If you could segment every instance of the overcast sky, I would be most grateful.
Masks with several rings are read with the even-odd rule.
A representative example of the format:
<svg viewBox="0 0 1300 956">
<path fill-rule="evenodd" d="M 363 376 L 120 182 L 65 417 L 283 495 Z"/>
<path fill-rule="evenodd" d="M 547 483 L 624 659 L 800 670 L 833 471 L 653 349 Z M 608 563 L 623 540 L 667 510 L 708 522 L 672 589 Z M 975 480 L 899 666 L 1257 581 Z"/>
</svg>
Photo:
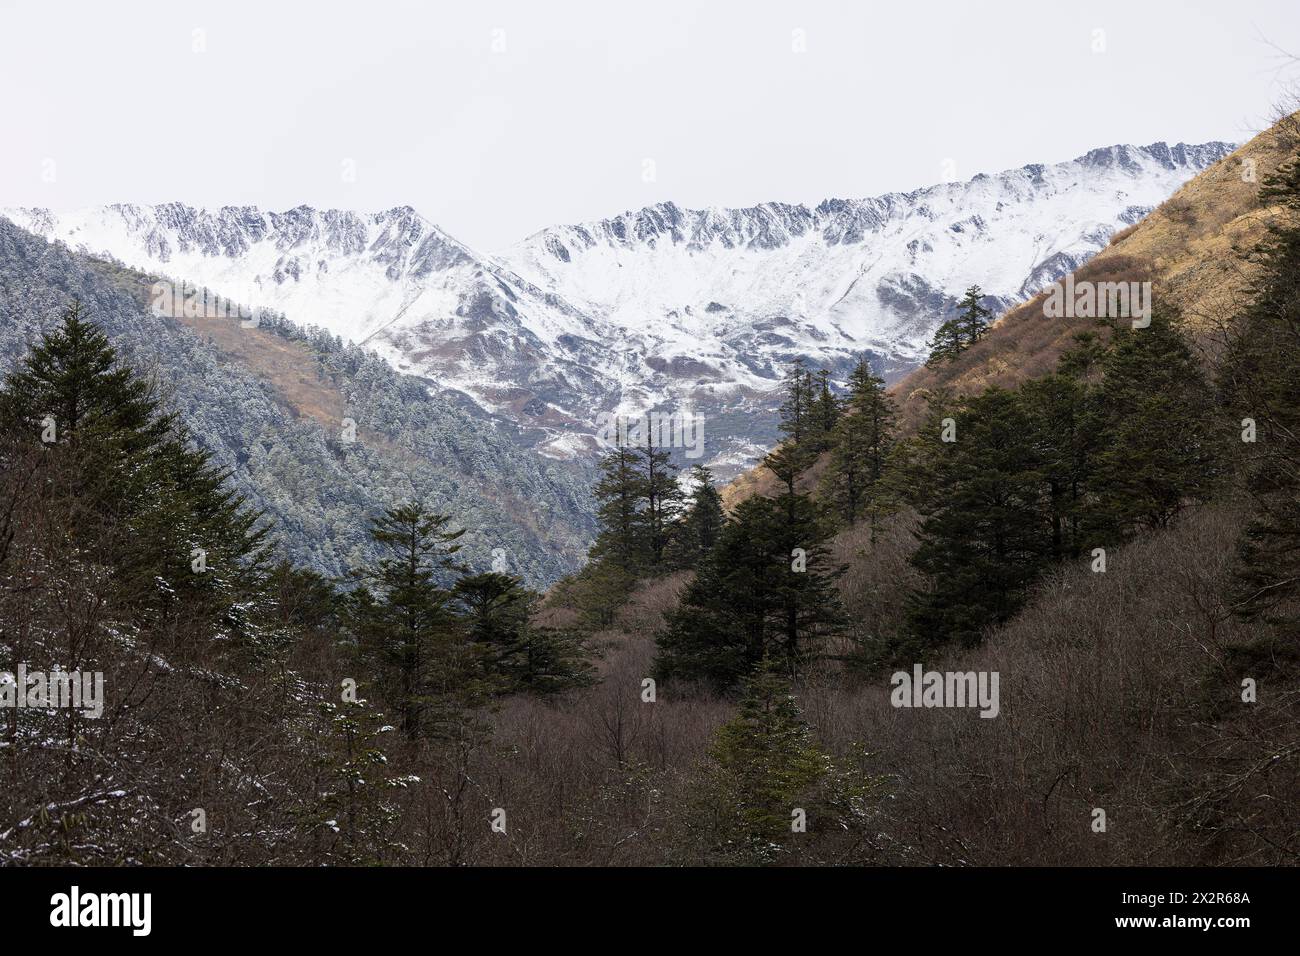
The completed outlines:
<svg viewBox="0 0 1300 956">
<path fill-rule="evenodd" d="M 1300 53 L 1300 4 L 1297 0 L 1212 2 L 838 2 L 557 2 L 239 2 L 29 3 L 0 0 L 0 205 L 39 205 L 62 209 L 105 203 L 181 201 L 197 205 L 252 204 L 279 210 L 301 204 L 371 210 L 409 203 L 455 236 L 485 251 L 497 250 L 548 224 L 599 218 L 667 199 L 691 207 L 868 196 L 1038 162 L 1063 161 L 1105 144 L 1248 139 L 1297 78 L 1266 40 Z"/>
</svg>

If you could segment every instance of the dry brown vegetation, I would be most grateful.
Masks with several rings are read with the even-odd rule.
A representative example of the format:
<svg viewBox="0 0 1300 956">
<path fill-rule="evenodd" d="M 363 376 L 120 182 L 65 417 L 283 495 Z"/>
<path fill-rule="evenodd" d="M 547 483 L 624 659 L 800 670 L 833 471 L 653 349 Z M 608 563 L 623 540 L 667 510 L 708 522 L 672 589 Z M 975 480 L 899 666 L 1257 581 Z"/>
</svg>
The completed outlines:
<svg viewBox="0 0 1300 956">
<path fill-rule="evenodd" d="M 933 670 L 996 671 L 1000 676 L 1000 715 L 986 720 L 975 710 L 893 708 L 887 670 L 859 677 L 831 662 L 797 686 L 798 700 L 822 747 L 843 760 L 866 748 L 868 768 L 881 782 L 871 805 L 870 836 L 847 844 L 823 832 L 790 839 L 786 862 L 932 865 L 1294 864 L 1300 850 L 1300 691 L 1277 663 L 1243 653 L 1258 635 L 1234 621 L 1223 601 L 1240 516 L 1225 506 L 1196 511 L 1174 530 L 1153 534 L 1111 554 L 1105 574 L 1080 563 L 1049 576 L 1021 615 L 978 648 L 945 652 L 924 663 Z M 650 673 L 654 631 L 686 580 L 679 575 L 636 592 L 617 627 L 603 633 L 602 684 L 563 703 L 508 700 L 493 718 L 495 740 L 477 759 L 474 820 L 495 806 L 510 808 L 510 834 L 475 836 L 474 863 L 639 865 L 709 861 L 692 836 L 713 734 L 735 712 L 732 701 L 661 686 L 654 704 L 642 701 L 642 681 Z M 891 626 L 906 586 L 907 518 L 871 531 L 863 524 L 839 537 L 835 549 L 851 563 L 840 588 L 860 624 L 857 639 Z M 1258 680 L 1259 702 L 1241 702 L 1242 677 Z M 1092 829 L 1097 808 L 1106 811 L 1106 832 Z"/>
</svg>

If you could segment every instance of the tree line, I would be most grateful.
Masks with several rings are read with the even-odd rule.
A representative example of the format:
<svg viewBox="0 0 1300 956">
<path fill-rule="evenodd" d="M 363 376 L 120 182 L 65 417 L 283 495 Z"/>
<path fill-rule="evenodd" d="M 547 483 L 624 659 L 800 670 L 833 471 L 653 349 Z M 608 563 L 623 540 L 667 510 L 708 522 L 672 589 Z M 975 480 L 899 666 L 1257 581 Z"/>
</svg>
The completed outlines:
<svg viewBox="0 0 1300 956">
<path fill-rule="evenodd" d="M 655 676 L 729 690 L 765 666 L 791 677 L 810 670 L 846 623 L 835 582 L 843 570 L 831 560 L 828 543 L 842 529 L 908 512 L 918 521 L 910 562 L 924 582 L 909 594 L 905 626 L 858 651 L 869 668 L 923 658 L 949 645 L 972 645 L 1016 615 L 1047 571 L 1080 560 L 1104 574 L 1109 552 L 1142 533 L 1169 527 L 1187 509 L 1234 492 L 1243 470 L 1255 513 L 1241 544 L 1239 614 L 1262 617 L 1296 596 L 1297 477 L 1296 312 L 1300 235 L 1292 219 L 1273 222 L 1247 310 L 1238 318 L 1218 370 L 1208 373 L 1174 313 L 1157 311 L 1146 328 L 1106 319 L 1076 337 L 1051 374 L 1011 389 L 989 388 L 975 395 L 933 394 L 925 422 L 911 435 L 900 434 L 894 401 L 865 360 L 854 367 L 841 394 L 825 369 L 815 373 L 796 359 L 783 380 L 782 444 L 760 464 L 776 481 L 776 493 L 749 497 L 723 516 L 710 496 L 707 539 L 693 540 L 689 562 L 672 563 L 658 543 L 671 540 L 680 498 L 667 457 L 654 450 L 616 449 L 602 462 L 600 537 L 585 575 L 608 583 L 618 571 L 605 623 L 638 578 L 689 567 L 694 573 L 658 641 Z M 930 365 L 949 362 L 988 334 L 991 315 L 974 285 L 933 340 Z M 1300 176 L 1292 163 L 1271 179 L 1261 195 L 1293 212 L 1300 203 Z"/>
</svg>

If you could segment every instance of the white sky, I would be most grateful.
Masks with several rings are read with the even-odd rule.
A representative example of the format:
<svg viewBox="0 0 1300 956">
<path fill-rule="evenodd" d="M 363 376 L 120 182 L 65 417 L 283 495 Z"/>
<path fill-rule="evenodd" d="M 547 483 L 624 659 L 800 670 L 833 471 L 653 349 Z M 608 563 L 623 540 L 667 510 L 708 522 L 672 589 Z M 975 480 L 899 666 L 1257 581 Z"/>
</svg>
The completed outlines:
<svg viewBox="0 0 1300 956">
<path fill-rule="evenodd" d="M 380 209 L 408 203 L 470 245 L 493 252 L 548 224 L 600 218 L 667 199 L 691 207 L 865 196 L 937 183 L 950 159 L 959 179 L 1035 162 L 1061 161 L 1109 144 L 1245 139 L 1264 124 L 1287 84 L 1300 78 L 1265 41 L 1300 52 L 1300 1 L 1064 2 L 742 2 L 657 0 L 581 2 L 231 2 L 0 2 L 0 205 L 39 205 L 62 209 L 120 201 Z M 1093 52 L 1096 30 L 1104 31 L 1105 52 Z M 803 31 L 807 52 L 795 52 L 796 29 Z M 201 30 L 207 50 L 195 53 L 195 30 Z"/>
</svg>

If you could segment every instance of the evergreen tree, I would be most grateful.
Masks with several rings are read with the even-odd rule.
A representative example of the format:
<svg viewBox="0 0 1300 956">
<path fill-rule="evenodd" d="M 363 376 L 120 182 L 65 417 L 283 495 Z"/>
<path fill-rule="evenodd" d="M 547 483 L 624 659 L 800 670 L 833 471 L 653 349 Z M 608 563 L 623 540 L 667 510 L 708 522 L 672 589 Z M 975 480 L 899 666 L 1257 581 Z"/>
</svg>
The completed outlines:
<svg viewBox="0 0 1300 956">
<path fill-rule="evenodd" d="M 962 348 L 969 348 L 977 343 L 988 333 L 992 312 L 980 304 L 984 295 L 977 284 L 968 288 L 958 308 L 956 323 L 958 338 Z"/>
<path fill-rule="evenodd" d="M 213 465 L 207 452 L 192 446 L 187 432 L 174 415 L 163 411 L 149 384 L 120 363 L 104 332 L 84 317 L 76 301 L 64 312 L 60 327 L 44 335 L 0 389 L 0 428 L 20 447 L 42 447 L 63 478 L 48 494 L 62 496 L 76 517 L 66 530 L 72 542 L 96 540 L 97 548 L 82 547 L 83 554 L 112 566 L 117 610 L 136 615 L 172 615 L 183 609 L 186 616 L 228 627 L 245 641 L 251 639 L 246 609 L 262 591 L 267 560 L 265 520 L 227 485 L 227 475 Z"/>
<path fill-rule="evenodd" d="M 789 440 L 796 444 L 801 443 L 813 429 L 813 407 L 815 396 L 813 380 L 801 358 L 795 358 L 783 381 L 784 399 L 780 408 L 780 428 L 787 435 Z"/>
<path fill-rule="evenodd" d="M 1095 393 L 1076 377 L 1059 373 L 1026 383 L 1019 389 L 1019 398 L 1028 416 L 1030 453 L 1040 487 L 1040 503 L 1038 507 L 1049 527 L 1051 557 L 1056 561 L 1076 559 L 1091 545 L 1108 543 L 1104 538 L 1086 542 L 1097 458 L 1101 450 L 1100 410 Z"/>
<path fill-rule="evenodd" d="M 593 556 L 581 570 L 555 585 L 553 600 L 559 605 L 573 608 L 580 616 L 583 626 L 590 630 L 597 630 L 612 626 L 636 582 L 636 575 L 610 560 L 598 560 Z"/>
<path fill-rule="evenodd" d="M 955 360 L 963 351 L 980 341 L 988 333 L 992 312 L 981 304 L 983 294 L 976 284 L 968 288 L 957 308 L 957 315 L 939 326 L 929 344 L 929 355 L 926 362 L 927 368 Z"/>
<path fill-rule="evenodd" d="M 928 344 L 929 354 L 926 361 L 926 366 L 932 368 L 939 365 L 948 363 L 956 359 L 965 348 L 961 327 L 957 319 L 951 319 L 943 322 L 936 330 L 931 340 Z"/>
<path fill-rule="evenodd" d="M 843 614 L 834 583 L 842 569 L 832 564 L 826 544 L 830 533 L 818 504 L 793 488 L 812 453 L 787 444 L 767 459 L 767 464 L 786 485 L 785 493 L 774 499 L 755 497 L 742 502 L 684 596 L 680 608 L 671 614 L 659 638 L 655 669 L 658 676 L 705 681 L 720 689 L 730 689 L 766 657 L 792 675 L 815 661 L 821 640 L 843 628 Z"/>
<path fill-rule="evenodd" d="M 738 715 L 718 729 L 710 754 L 715 770 L 709 782 L 714 811 L 725 818 L 722 837 L 730 842 L 739 841 L 743 853 L 770 856 L 773 841 L 783 842 L 790 835 L 792 810 L 797 807 L 807 810 L 817 801 L 819 787 L 834 771 L 830 757 L 819 749 L 786 680 L 772 668 L 761 666 L 745 680 Z"/>
<path fill-rule="evenodd" d="M 601 476 L 593 491 L 598 502 L 597 515 L 598 533 L 590 555 L 592 561 L 613 566 L 630 578 L 641 572 L 649 560 L 643 532 L 645 525 L 640 515 L 641 504 L 645 496 L 644 480 L 639 468 L 637 449 L 620 444 L 603 457 L 599 465 Z"/>
<path fill-rule="evenodd" d="M 439 575 L 457 567 L 453 558 L 464 530 L 449 531 L 450 516 L 433 513 L 417 501 L 388 509 L 372 522 L 371 537 L 387 551 L 368 574 L 370 582 L 351 595 L 351 615 L 365 653 L 379 665 L 386 678 L 388 703 L 400 712 L 402 732 L 411 740 L 436 729 L 447 713 L 464 702 L 456 698 L 462 689 L 474 696 L 479 690 L 471 686 L 475 662 L 465 652 L 456 617 L 449 605 L 450 593 L 439 581 Z"/>
<path fill-rule="evenodd" d="M 808 418 L 809 426 L 808 439 L 811 447 L 819 451 L 829 448 L 834 430 L 841 413 L 840 401 L 834 394 L 830 383 L 829 370 L 823 369 L 818 372 L 814 383 Z"/>
<path fill-rule="evenodd" d="M 766 532 L 764 545 L 784 567 L 779 564 L 773 578 L 770 594 L 775 628 L 782 646 L 772 656 L 786 665 L 789 673 L 794 674 L 814 658 L 813 644 L 820 638 L 843 629 L 844 619 L 835 582 L 844 569 L 833 564 L 826 543 L 832 535 L 823 508 L 808 495 L 796 492 L 797 477 L 809 466 L 810 457 L 798 449 L 784 446 L 767 456 L 764 465 L 786 484 L 784 492 L 771 502 L 766 522 L 759 527 Z"/>
<path fill-rule="evenodd" d="M 914 596 L 910 616 L 912 636 L 925 647 L 956 640 L 974 644 L 988 625 L 1005 622 L 1020 607 L 1027 589 L 1047 562 L 1035 451 L 1030 417 L 1015 393 L 994 388 L 958 408 L 936 409 L 920 437 L 920 470 L 913 482 L 916 506 L 922 518 L 917 549 L 910 561 L 929 578 L 930 586 Z M 943 441 L 939 415 L 952 419 L 956 441 Z"/>
<path fill-rule="evenodd" d="M 1241 428 L 1239 446 L 1246 459 L 1246 488 L 1253 511 L 1242 538 L 1234 608 L 1241 617 L 1269 621 L 1294 660 L 1300 613 L 1300 443 L 1300 283 L 1300 159 L 1285 164 L 1264 180 L 1260 193 L 1261 202 L 1278 206 L 1280 214 L 1269 219 L 1268 231 L 1254 258 L 1258 268 L 1245 310 L 1237 322 L 1218 378 L 1230 405 L 1232 429 Z M 1275 661 L 1285 656 L 1276 649 L 1271 655 Z"/>
<path fill-rule="evenodd" d="M 502 692 L 526 692 L 546 696 L 591 683 L 591 673 L 584 646 L 577 635 L 567 630 L 535 626 L 531 621 L 540 596 L 524 588 L 517 577 L 494 572 L 461 577 L 455 585 L 455 596 L 464 614 L 464 625 L 469 638 L 482 649 L 481 659 L 492 686 Z"/>
<path fill-rule="evenodd" d="M 769 590 L 773 573 L 773 556 L 767 552 L 764 531 L 770 502 L 755 496 L 740 503 L 731 522 L 725 524 L 713 552 L 705 558 L 683 596 L 679 607 L 668 614 L 664 630 L 658 635 L 654 672 L 657 679 L 678 679 L 703 682 L 723 691 L 732 687 L 763 658 L 769 637 Z"/>
<path fill-rule="evenodd" d="M 641 499 L 637 510 L 639 535 L 644 544 L 641 549 L 647 569 L 654 574 L 666 570 L 665 553 L 673 526 L 680 515 L 684 496 L 676 476 L 677 466 L 671 463 L 670 453 L 654 445 L 654 436 L 650 435 L 645 447 L 635 449 L 636 463 L 640 471 L 638 486 Z"/>
<path fill-rule="evenodd" d="M 886 394 L 884 380 L 874 375 L 865 361 L 860 361 L 850 375 L 848 396 L 845 406 L 845 414 L 841 416 L 832 435 L 830 467 L 827 480 L 831 494 L 847 523 L 852 524 L 874 503 L 878 486 L 884 472 L 886 460 L 893 445 L 896 413 L 892 399 Z"/>
<path fill-rule="evenodd" d="M 1191 502 L 1208 500 L 1221 475 L 1221 458 L 1213 413 L 1213 397 L 1207 379 L 1191 349 L 1168 318 L 1156 314 L 1146 328 L 1117 327 L 1101 362 L 1102 378 L 1096 402 L 1102 413 L 1099 441 L 1105 446 L 1096 458 L 1096 502 L 1090 509 L 1097 537 L 1116 540 L 1136 530 L 1164 527 Z"/>
<path fill-rule="evenodd" d="M 673 532 L 671 565 L 678 568 L 695 568 L 712 551 L 720 536 L 725 519 L 721 496 L 714 485 L 712 471 L 705 465 L 694 465 L 692 471 L 691 504 Z"/>
<path fill-rule="evenodd" d="M 389 854 L 402 850 L 390 835 L 400 816 L 395 793 L 414 781 L 391 771 L 382 736 L 387 729 L 382 716 L 363 699 L 352 702 L 335 703 L 327 701 L 320 703 L 312 803 L 293 812 L 315 838 L 317 855 L 320 859 L 344 865 L 380 865 Z"/>
<path fill-rule="evenodd" d="M 834 860 L 834 840 L 850 838 L 844 849 L 860 847 L 861 831 L 872 824 L 866 810 L 870 796 L 880 782 L 865 771 L 866 752 L 855 745 L 844 760 L 836 760 L 821 748 L 792 691 L 791 683 L 768 664 L 761 664 L 744 681 L 737 714 L 716 731 L 698 796 L 690 801 L 688 830 L 691 834 L 692 860 L 730 864 L 771 864 L 797 849 L 801 862 L 829 862 L 818 857 L 819 850 L 829 850 Z"/>
</svg>

